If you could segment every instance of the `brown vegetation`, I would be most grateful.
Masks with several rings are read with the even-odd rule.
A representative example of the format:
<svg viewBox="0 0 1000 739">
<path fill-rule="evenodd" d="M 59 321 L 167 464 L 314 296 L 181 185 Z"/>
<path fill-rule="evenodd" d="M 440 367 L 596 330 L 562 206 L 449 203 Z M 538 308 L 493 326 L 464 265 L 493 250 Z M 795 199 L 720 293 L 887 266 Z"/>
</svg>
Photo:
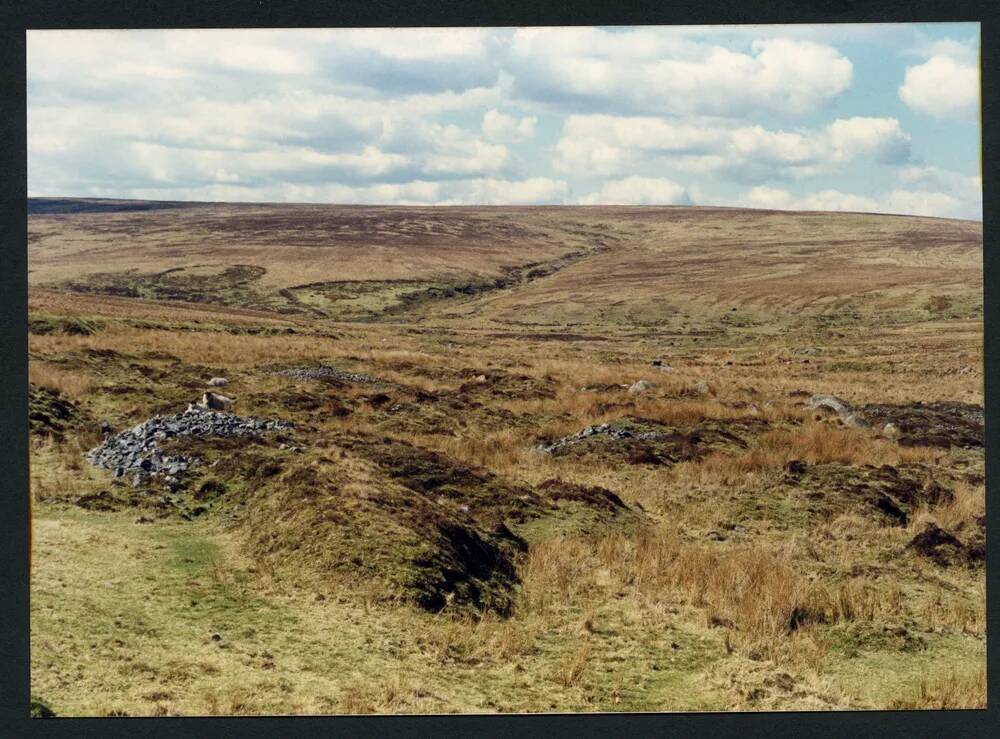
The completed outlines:
<svg viewBox="0 0 1000 739">
<path fill-rule="evenodd" d="M 395 209 L 210 205 L 130 212 L 32 216 L 30 374 L 33 385 L 31 478 L 36 517 L 32 604 L 32 689 L 60 715 L 111 715 L 981 707 L 985 700 L 984 449 L 960 442 L 978 429 L 907 440 L 807 410 L 803 400 L 824 392 L 905 423 L 931 418 L 934 401 L 982 404 L 981 226 L 967 222 L 846 214 L 794 214 L 694 208 Z M 172 439 L 164 448 L 199 459 L 174 494 L 161 482 L 133 489 L 82 459 L 101 440 L 100 419 L 120 430 L 158 413 L 179 413 L 220 374 L 239 414 L 294 421 L 288 432 L 251 439 Z M 631 437 L 596 436 L 552 455 L 537 448 L 601 423 L 631 429 Z M 341 372 L 312 379 L 274 373 L 320 364 Z M 147 296 L 104 295 L 126 287 Z"/>
</svg>

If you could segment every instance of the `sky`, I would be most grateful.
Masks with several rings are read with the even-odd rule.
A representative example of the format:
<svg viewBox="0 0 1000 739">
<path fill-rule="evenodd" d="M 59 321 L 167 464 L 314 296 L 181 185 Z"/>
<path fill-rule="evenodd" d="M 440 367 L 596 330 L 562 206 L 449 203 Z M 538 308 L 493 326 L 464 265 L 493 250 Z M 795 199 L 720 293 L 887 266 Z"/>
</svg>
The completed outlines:
<svg viewBox="0 0 1000 739">
<path fill-rule="evenodd" d="M 405 204 L 690 204 L 808 210 L 849 210 L 981 219 L 979 25 L 968 23 L 777 26 L 95 31 L 28 31 L 28 196 L 67 196 L 209 201 Z"/>
</svg>

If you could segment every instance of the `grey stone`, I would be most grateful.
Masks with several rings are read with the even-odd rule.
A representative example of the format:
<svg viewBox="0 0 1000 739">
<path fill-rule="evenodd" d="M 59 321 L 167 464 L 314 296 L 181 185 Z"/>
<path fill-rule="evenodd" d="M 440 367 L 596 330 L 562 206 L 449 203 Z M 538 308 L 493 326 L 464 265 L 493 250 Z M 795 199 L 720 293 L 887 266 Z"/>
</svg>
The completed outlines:
<svg viewBox="0 0 1000 739">
<path fill-rule="evenodd" d="M 815 394 L 809 398 L 805 406 L 811 410 L 816 410 L 825 409 L 833 412 L 842 417 L 848 416 L 851 412 L 851 406 L 837 396 L 825 394 Z"/>
<path fill-rule="evenodd" d="M 643 379 L 636 382 L 628 388 L 628 394 L 637 394 L 646 392 L 656 387 L 654 384 L 644 379 Z"/>
</svg>

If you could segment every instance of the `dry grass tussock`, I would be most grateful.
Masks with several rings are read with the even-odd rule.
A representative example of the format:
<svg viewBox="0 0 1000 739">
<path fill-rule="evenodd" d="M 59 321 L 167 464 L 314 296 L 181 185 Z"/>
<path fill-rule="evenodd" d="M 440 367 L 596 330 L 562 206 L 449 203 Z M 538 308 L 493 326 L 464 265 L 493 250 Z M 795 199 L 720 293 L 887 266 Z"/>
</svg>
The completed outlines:
<svg viewBox="0 0 1000 739">
<path fill-rule="evenodd" d="M 35 442 L 29 461 L 30 489 L 34 502 L 42 502 L 48 500 L 74 500 L 93 491 L 98 484 L 106 483 L 108 475 L 105 471 L 84 462 L 84 452 L 99 443 L 98 435 L 94 434 L 88 436 L 78 436 L 60 444 L 49 438 Z"/>
<path fill-rule="evenodd" d="M 570 416 L 582 423 L 602 423 L 609 422 L 628 416 L 636 416 L 678 426 L 688 426 L 711 420 L 735 420 L 748 417 L 772 421 L 801 418 L 802 413 L 789 408 L 773 406 L 750 410 L 732 407 L 714 399 L 670 399 L 629 395 L 626 391 L 602 393 L 582 391 L 564 384 L 553 398 L 527 399 L 507 401 L 500 405 L 516 415 L 534 414 L 552 416 Z"/>
<path fill-rule="evenodd" d="M 954 530 L 963 525 L 969 525 L 976 517 L 985 516 L 985 488 L 984 484 L 974 485 L 959 481 L 952 486 L 953 500 L 933 507 L 920 510 L 911 519 L 907 530 L 912 534 L 922 531 L 927 522 L 932 522 L 947 530 Z"/>
<path fill-rule="evenodd" d="M 902 447 L 874 436 L 871 432 L 823 422 L 807 422 L 795 430 L 774 430 L 762 435 L 754 448 L 743 454 L 733 455 L 719 453 L 711 455 L 698 462 L 678 465 L 677 477 L 689 477 L 704 482 L 710 481 L 732 483 L 747 475 L 780 468 L 792 460 L 801 460 L 811 464 L 837 463 L 860 465 L 898 465 L 904 463 L 934 461 L 941 455 L 940 451 L 924 447 Z"/>
<path fill-rule="evenodd" d="M 726 637 L 728 648 L 750 654 L 773 656 L 789 647 L 789 635 L 812 623 L 870 622 L 898 617 L 904 607 L 901 589 L 890 583 L 850 580 L 837 584 L 814 584 L 789 563 L 787 553 L 757 545 L 746 546 L 720 551 L 706 546 L 685 544 L 672 535 L 649 530 L 635 539 L 617 534 L 596 539 L 562 538 L 542 542 L 531 550 L 525 563 L 522 609 L 529 613 L 542 614 L 562 608 L 588 594 L 607 588 L 630 588 L 637 597 L 654 602 L 678 601 L 704 610 L 707 626 L 725 626 L 732 630 Z"/>
<path fill-rule="evenodd" d="M 133 328 L 119 325 L 91 336 L 52 334 L 30 337 L 31 350 L 48 355 L 92 349 L 109 349 L 129 352 L 150 350 L 171 353 L 187 363 L 224 364 L 305 360 L 320 361 L 328 358 L 333 350 L 333 342 L 323 337 L 295 335 L 263 336 L 230 334 L 215 332 L 183 332 Z"/>
<path fill-rule="evenodd" d="M 71 398 L 78 399 L 83 397 L 90 392 L 94 385 L 93 379 L 83 372 L 62 370 L 48 364 L 32 360 L 29 364 L 29 382 L 37 386 L 43 387 L 60 393 Z"/>
<path fill-rule="evenodd" d="M 425 638 L 428 646 L 435 659 L 445 663 L 452 661 L 472 663 L 488 662 L 501 663 L 531 652 L 542 629 L 542 623 L 536 619 L 503 619 L 490 614 L 477 619 L 459 618 L 443 622 L 439 628 L 426 631 Z"/>
<path fill-rule="evenodd" d="M 985 664 L 976 670 L 966 674 L 953 673 L 946 676 L 939 676 L 921 681 L 917 689 L 910 695 L 892 700 L 886 708 L 892 710 L 986 709 L 987 705 L 987 680 Z"/>
</svg>

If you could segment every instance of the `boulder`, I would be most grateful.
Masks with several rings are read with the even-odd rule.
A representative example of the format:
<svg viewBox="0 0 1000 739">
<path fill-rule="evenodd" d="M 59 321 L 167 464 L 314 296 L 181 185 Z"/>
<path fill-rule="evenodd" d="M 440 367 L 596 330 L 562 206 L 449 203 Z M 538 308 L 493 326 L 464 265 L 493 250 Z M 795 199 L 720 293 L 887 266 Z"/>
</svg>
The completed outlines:
<svg viewBox="0 0 1000 739">
<path fill-rule="evenodd" d="M 806 407 L 811 410 L 818 410 L 822 409 L 830 411 L 844 418 L 850 415 L 852 410 L 850 405 L 836 396 L 824 394 L 813 394 L 806 403 Z"/>
<path fill-rule="evenodd" d="M 894 423 L 890 422 L 884 425 L 881 431 L 882 435 L 890 439 L 897 439 L 900 435 L 900 430 Z"/>
<path fill-rule="evenodd" d="M 694 385 L 692 389 L 695 394 L 702 397 L 706 397 L 712 393 L 712 389 L 706 381 L 703 380 L 698 382 Z"/>
<path fill-rule="evenodd" d="M 856 428 L 869 428 L 870 424 L 862 417 L 853 413 L 849 413 L 841 418 L 845 425 Z"/>
<path fill-rule="evenodd" d="M 652 383 L 644 379 L 636 382 L 628 388 L 628 394 L 637 394 L 649 391 L 656 386 Z"/>
</svg>

